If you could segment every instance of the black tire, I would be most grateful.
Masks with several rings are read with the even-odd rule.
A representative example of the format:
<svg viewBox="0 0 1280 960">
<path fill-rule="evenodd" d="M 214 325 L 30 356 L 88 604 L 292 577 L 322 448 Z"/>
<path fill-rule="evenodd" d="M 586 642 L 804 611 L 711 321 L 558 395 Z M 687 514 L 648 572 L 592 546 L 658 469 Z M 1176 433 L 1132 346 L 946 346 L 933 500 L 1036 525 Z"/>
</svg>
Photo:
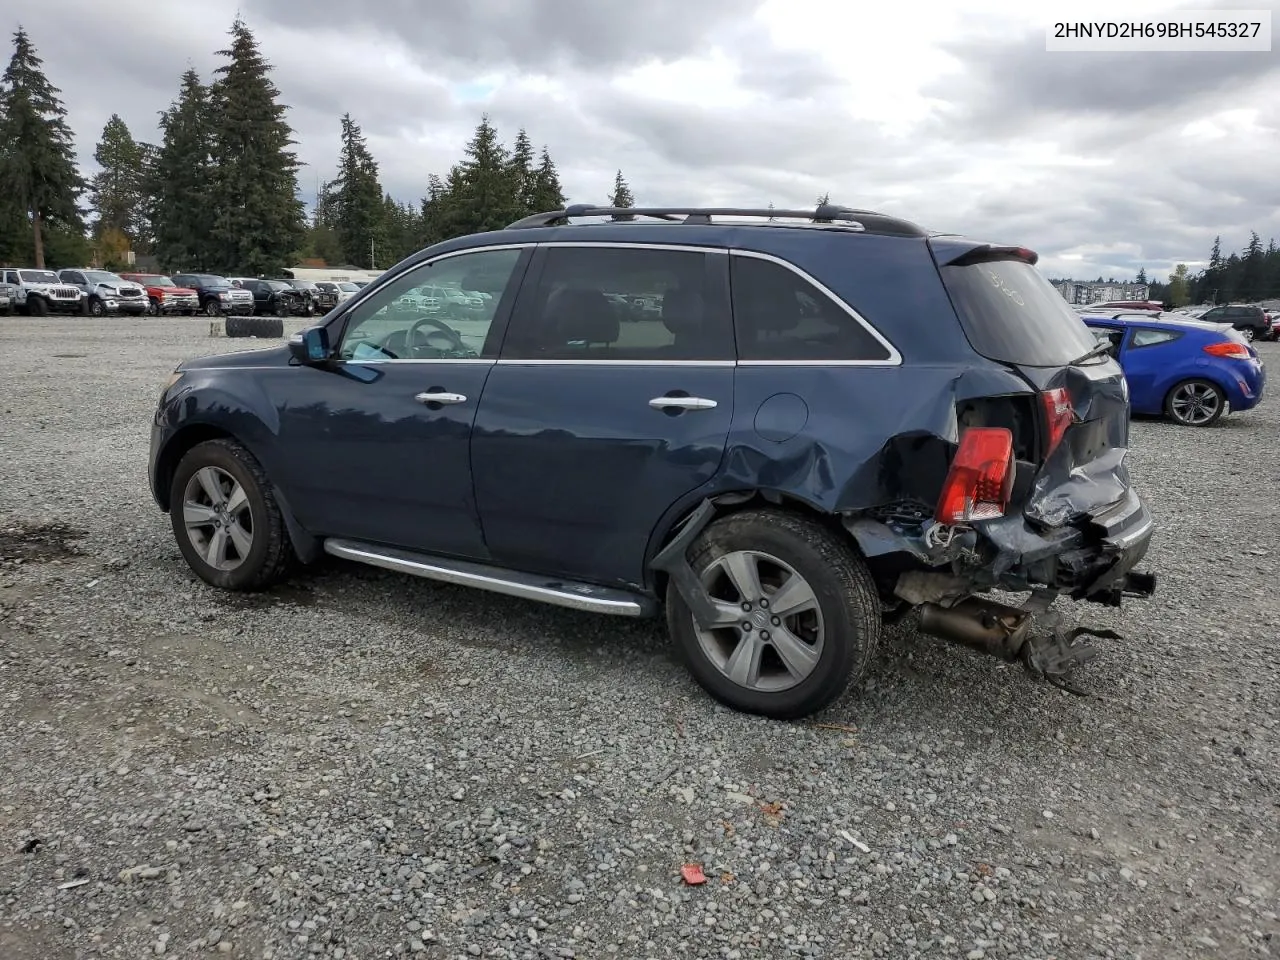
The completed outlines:
<svg viewBox="0 0 1280 960">
<path fill-rule="evenodd" d="M 101 300 L 97 298 L 91 298 L 88 302 L 86 312 L 90 315 L 97 317 L 105 316 L 106 311 L 105 306 Z"/>
<path fill-rule="evenodd" d="M 666 598 L 668 631 L 682 659 L 697 682 L 717 700 L 740 711 L 781 719 L 793 719 L 811 714 L 833 703 L 851 684 L 863 676 L 878 645 L 882 628 L 881 607 L 873 580 L 863 560 L 846 539 L 817 522 L 792 513 L 764 509 L 736 513 L 711 524 L 689 548 L 689 562 L 699 576 L 718 558 L 736 551 L 762 551 L 789 566 L 811 586 L 823 623 L 823 646 L 816 665 L 805 678 L 787 689 L 764 692 L 731 681 L 702 648 L 690 609 L 674 586 L 669 584 Z"/>
<path fill-rule="evenodd" d="M 204 304 L 204 311 L 205 315 L 216 318 L 222 314 L 219 302 L 215 299 L 211 298 Z"/>
<path fill-rule="evenodd" d="M 35 317 L 43 317 L 48 315 L 48 305 L 42 298 L 35 296 L 29 296 L 27 300 L 27 306 L 29 315 Z"/>
<path fill-rule="evenodd" d="M 186 453 L 177 466 L 170 489 L 170 509 L 171 525 L 180 550 L 191 569 L 203 580 L 213 586 L 230 591 L 251 591 L 265 589 L 285 578 L 296 559 L 281 510 L 275 499 L 270 482 L 258 461 L 237 440 L 219 439 L 198 444 Z M 252 524 L 252 542 L 246 556 L 235 569 L 221 570 L 211 565 L 200 555 L 188 534 L 184 519 L 184 499 L 188 483 L 199 470 L 212 466 L 228 474 L 245 490 Z"/>
<path fill-rule="evenodd" d="M 1248 342 L 1254 342 L 1256 338 L 1257 334 L 1255 329 L 1251 327 L 1246 327 L 1240 331 Z"/>
<path fill-rule="evenodd" d="M 148 305 L 147 314 L 149 316 L 156 317 L 160 315 L 160 310 L 158 302 L 154 300 L 150 300 Z"/>
<path fill-rule="evenodd" d="M 1223 390 L 1216 384 L 1208 380 L 1197 378 L 1192 378 L 1178 383 L 1167 394 L 1164 405 L 1165 415 L 1179 425 L 1202 428 L 1214 425 L 1226 411 L 1227 399 Z M 1212 395 L 1215 408 L 1207 416 L 1201 413 L 1187 414 L 1186 407 L 1178 402 L 1187 393 L 1193 391 L 1201 395 Z"/>
<path fill-rule="evenodd" d="M 226 336 L 233 337 L 280 338 L 284 336 L 284 322 L 280 317 L 258 316 L 249 315 L 245 316 L 232 315 L 225 318 L 225 328 Z"/>
</svg>

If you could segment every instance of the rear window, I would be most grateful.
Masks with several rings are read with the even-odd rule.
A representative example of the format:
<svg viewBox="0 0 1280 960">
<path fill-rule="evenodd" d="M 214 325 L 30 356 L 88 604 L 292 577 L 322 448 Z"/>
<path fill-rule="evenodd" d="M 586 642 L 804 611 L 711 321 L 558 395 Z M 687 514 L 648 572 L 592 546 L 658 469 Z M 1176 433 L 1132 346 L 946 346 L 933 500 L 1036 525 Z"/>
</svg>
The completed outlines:
<svg viewBox="0 0 1280 960">
<path fill-rule="evenodd" d="M 1094 348 L 1096 340 L 1078 314 L 1073 311 L 1063 298 L 1033 266 L 1021 260 L 1003 259 L 941 268 L 941 274 L 970 344 L 980 354 L 995 361 L 1030 366 L 1059 366 L 1067 364 Z"/>
</svg>

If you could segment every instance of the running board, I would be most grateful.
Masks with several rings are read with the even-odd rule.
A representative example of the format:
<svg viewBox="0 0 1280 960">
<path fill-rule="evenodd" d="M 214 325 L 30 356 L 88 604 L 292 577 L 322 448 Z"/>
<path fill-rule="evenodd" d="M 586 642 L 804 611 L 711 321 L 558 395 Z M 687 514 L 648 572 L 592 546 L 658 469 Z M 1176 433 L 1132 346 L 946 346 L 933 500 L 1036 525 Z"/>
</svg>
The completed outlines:
<svg viewBox="0 0 1280 960">
<path fill-rule="evenodd" d="M 437 557 L 341 539 L 326 539 L 323 550 L 333 556 L 424 578 L 593 613 L 632 617 L 650 616 L 656 611 L 656 604 L 647 598 L 620 590 L 503 569 L 465 561 Z"/>
</svg>

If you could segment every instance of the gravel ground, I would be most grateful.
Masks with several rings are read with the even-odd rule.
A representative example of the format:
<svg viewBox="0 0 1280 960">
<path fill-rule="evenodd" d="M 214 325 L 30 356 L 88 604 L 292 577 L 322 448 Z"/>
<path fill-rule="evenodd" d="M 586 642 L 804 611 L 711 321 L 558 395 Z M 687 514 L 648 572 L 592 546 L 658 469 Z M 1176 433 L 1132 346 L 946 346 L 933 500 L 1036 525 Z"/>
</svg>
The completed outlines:
<svg viewBox="0 0 1280 960">
<path fill-rule="evenodd" d="M 159 955 L 261 958 L 554 957 L 1253 957 L 1280 954 L 1280 761 L 1277 558 L 1280 405 L 1272 395 L 1260 409 L 1201 432 L 1152 421 L 1134 424 L 1133 470 L 1160 523 L 1150 562 L 1161 578 L 1158 600 L 1070 614 L 1122 632 L 1082 674 L 1089 697 L 1075 697 L 992 660 L 900 630 L 891 636 L 868 681 L 815 721 L 787 725 L 717 708 L 677 666 L 657 625 L 598 618 L 334 562 L 265 596 L 219 594 L 193 579 L 146 489 L 148 420 L 163 379 L 180 358 L 263 343 L 209 339 L 205 320 L 11 320 L 0 325 L 0 801 L 0 958 L 18 960 Z M 703 863 L 708 883 L 683 885 L 683 863 Z M 1280 367 L 1280 347 L 1262 344 L 1263 357 Z"/>
</svg>

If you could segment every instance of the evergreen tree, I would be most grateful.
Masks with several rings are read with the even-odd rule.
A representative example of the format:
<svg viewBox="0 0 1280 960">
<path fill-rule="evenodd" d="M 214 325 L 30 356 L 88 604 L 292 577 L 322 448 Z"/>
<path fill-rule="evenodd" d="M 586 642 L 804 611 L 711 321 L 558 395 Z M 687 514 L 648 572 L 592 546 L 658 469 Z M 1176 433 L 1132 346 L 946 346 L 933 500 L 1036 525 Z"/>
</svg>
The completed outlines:
<svg viewBox="0 0 1280 960">
<path fill-rule="evenodd" d="M 503 228 L 519 216 L 511 175 L 511 157 L 486 114 L 482 118 L 465 150 L 465 159 L 451 171 L 448 187 L 450 215 L 448 219 L 450 236 Z"/>
<path fill-rule="evenodd" d="M 433 174 L 428 177 L 428 192 L 422 199 L 419 218 L 419 231 L 418 238 L 420 246 L 426 247 L 439 242 L 444 239 L 448 219 L 446 209 L 448 201 L 445 184 L 438 175 Z"/>
<path fill-rule="evenodd" d="M 101 169 L 90 179 L 90 192 L 95 213 L 94 235 L 100 240 L 107 231 L 121 234 L 131 242 L 142 232 L 139 228 L 143 220 L 144 172 L 144 151 L 142 146 L 135 142 L 125 122 L 116 114 L 112 114 L 104 128 L 93 157 Z"/>
<path fill-rule="evenodd" d="M 383 197 L 383 227 L 385 252 L 380 258 L 388 266 L 398 262 L 419 249 L 418 236 L 420 226 L 416 212 L 412 207 L 398 203 L 388 194 Z"/>
<path fill-rule="evenodd" d="M 330 265 L 336 265 L 341 261 L 342 255 L 332 221 L 331 203 L 332 185 L 327 183 L 317 185 L 317 195 L 311 219 L 305 231 L 302 254 L 304 259 L 316 259 Z"/>
<path fill-rule="evenodd" d="M 1140 285 L 1144 285 L 1148 283 L 1148 279 L 1144 268 L 1140 268 L 1137 274 L 1135 282 Z"/>
<path fill-rule="evenodd" d="M 1174 308 L 1185 306 L 1190 302 L 1187 274 L 1188 270 L 1186 264 L 1178 263 L 1170 276 L 1168 287 L 1168 300 Z"/>
<path fill-rule="evenodd" d="M 816 206 L 821 206 L 830 204 L 830 196 L 828 191 L 815 200 Z"/>
<path fill-rule="evenodd" d="M 211 157 L 213 113 L 209 91 L 193 68 L 182 75 L 178 97 L 161 116 L 162 143 L 155 154 L 149 177 L 153 205 L 151 212 L 156 257 L 165 270 L 194 270 L 225 269 L 211 245 L 210 229 L 214 214 L 211 195 L 212 161 Z"/>
<path fill-rule="evenodd" d="M 385 212 L 382 189 L 379 183 L 377 165 L 368 149 L 366 141 L 358 124 L 346 113 L 341 119 L 341 147 L 338 177 L 331 186 L 330 206 L 333 225 L 343 262 L 371 269 L 375 269 L 375 260 L 388 260 L 378 252 L 385 242 L 383 227 Z"/>
<path fill-rule="evenodd" d="M 520 128 L 511 153 L 511 174 L 516 201 L 515 205 L 518 217 L 536 212 L 533 206 L 536 198 L 536 172 L 534 168 L 534 155 L 531 141 L 524 128 Z"/>
<path fill-rule="evenodd" d="M 532 210 L 536 212 L 543 212 L 564 209 L 568 202 L 562 188 L 556 167 L 545 145 L 541 153 L 539 165 L 535 173 Z"/>
<path fill-rule="evenodd" d="M 243 272 L 251 275 L 276 274 L 295 256 L 303 238 L 303 205 L 298 196 L 297 172 L 300 165 L 291 148 L 295 142 L 285 117 L 286 107 L 276 101 L 280 94 L 269 76 L 270 69 L 246 23 L 237 18 L 230 29 L 231 45 L 218 53 L 228 61 L 214 71 L 218 78 L 211 89 L 214 117 L 212 146 L 213 174 L 210 180 L 209 207 L 213 214 L 209 268 L 224 272 Z"/>
<path fill-rule="evenodd" d="M 613 193 L 608 205 L 617 208 L 630 208 L 635 206 L 635 198 L 627 182 L 624 178 L 620 168 L 616 173 Z"/>
<path fill-rule="evenodd" d="M 58 93 L 41 70 L 43 64 L 23 28 L 14 33 L 14 53 L 0 81 L 0 197 L 13 206 L 8 219 L 15 226 L 22 225 L 22 235 L 8 234 L 5 239 L 19 250 L 10 251 L 16 260 L 31 255 L 36 268 L 46 267 L 45 242 L 46 225 L 83 238 L 83 225 L 76 197 L 86 186 L 75 165 L 73 135 L 65 119 L 66 112 Z M 29 234 L 30 246 L 24 241 Z"/>
<path fill-rule="evenodd" d="M 1260 238 L 1257 232 L 1253 231 L 1245 251 L 1238 288 L 1240 297 L 1245 300 L 1257 300 L 1263 298 L 1265 273 L 1264 254 Z"/>
</svg>

